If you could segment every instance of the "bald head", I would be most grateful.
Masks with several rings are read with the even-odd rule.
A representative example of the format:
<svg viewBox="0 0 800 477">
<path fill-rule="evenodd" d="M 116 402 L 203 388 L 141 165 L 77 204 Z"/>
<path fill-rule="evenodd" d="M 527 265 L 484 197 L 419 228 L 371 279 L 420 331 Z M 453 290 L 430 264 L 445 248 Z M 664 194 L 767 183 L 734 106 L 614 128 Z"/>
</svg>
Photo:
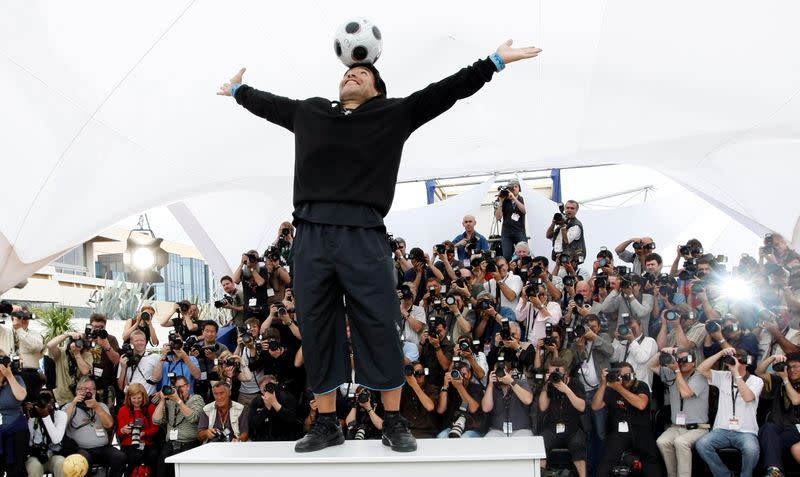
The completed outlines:
<svg viewBox="0 0 800 477">
<path fill-rule="evenodd" d="M 476 220 L 474 216 L 472 215 L 465 215 L 463 219 L 462 224 L 463 225 L 466 232 L 471 233 L 473 232 L 476 224 Z"/>
</svg>

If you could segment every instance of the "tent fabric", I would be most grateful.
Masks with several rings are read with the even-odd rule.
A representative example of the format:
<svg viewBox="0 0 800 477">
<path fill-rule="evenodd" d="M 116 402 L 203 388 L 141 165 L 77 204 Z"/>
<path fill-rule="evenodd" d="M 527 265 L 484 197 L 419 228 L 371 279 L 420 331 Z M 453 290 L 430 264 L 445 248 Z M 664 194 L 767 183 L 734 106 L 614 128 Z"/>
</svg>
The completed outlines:
<svg viewBox="0 0 800 477">
<path fill-rule="evenodd" d="M 584 2 L 511 1 L 501 19 L 489 18 L 483 1 L 459 2 L 457 15 L 449 3 L 413 0 L 402 5 L 361 0 L 346 3 L 299 1 L 279 4 L 246 0 L 225 4 L 192 0 L 170 3 L 147 0 L 128 5 L 89 0 L 80 3 L 4 2 L 0 8 L 0 88 L 7 92 L 0 117 L 3 191 L 6 198 L 0 216 L 0 264 L 0 290 L 25 277 L 40 264 L 125 217 L 150 208 L 215 193 L 221 200 L 206 212 L 187 206 L 195 218 L 192 234 L 207 233 L 228 207 L 251 207 L 262 229 L 283 219 L 290 199 L 275 183 L 292 184 L 293 136 L 245 112 L 230 99 L 213 94 L 239 67 L 248 66 L 244 81 L 256 87 L 294 98 L 320 96 L 335 98 L 343 67 L 333 55 L 333 30 L 350 16 L 366 16 L 381 28 L 385 44 L 378 66 L 393 95 L 405 96 L 487 55 L 506 38 L 545 49 L 537 60 L 512 64 L 477 93 L 416 132 L 405 146 L 400 181 L 597 164 L 637 164 L 659 170 L 759 235 L 770 229 L 792 238 L 798 223 L 800 188 L 793 185 L 800 146 L 800 60 L 795 23 L 800 14 L 798 2 L 768 1 L 755 6 L 742 0 L 679 1 L 661 4 L 623 0 Z M 243 183 L 257 182 L 266 205 L 238 201 Z"/>
</svg>

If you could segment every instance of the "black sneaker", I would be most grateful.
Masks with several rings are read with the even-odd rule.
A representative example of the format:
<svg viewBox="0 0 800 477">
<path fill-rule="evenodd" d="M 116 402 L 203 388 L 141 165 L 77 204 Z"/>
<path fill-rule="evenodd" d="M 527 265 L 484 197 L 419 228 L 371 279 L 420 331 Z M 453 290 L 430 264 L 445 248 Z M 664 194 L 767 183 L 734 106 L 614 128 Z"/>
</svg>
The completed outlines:
<svg viewBox="0 0 800 477">
<path fill-rule="evenodd" d="M 412 452 L 417 450 L 417 445 L 415 437 L 410 432 L 406 421 L 403 417 L 399 415 L 395 417 L 386 417 L 383 424 L 382 439 L 383 444 L 390 447 L 393 451 L 402 452 Z"/>
<path fill-rule="evenodd" d="M 345 439 L 341 427 L 335 418 L 331 418 L 319 417 L 311 426 L 307 434 L 295 443 L 295 451 L 300 453 L 317 451 L 332 446 L 344 444 Z"/>
</svg>

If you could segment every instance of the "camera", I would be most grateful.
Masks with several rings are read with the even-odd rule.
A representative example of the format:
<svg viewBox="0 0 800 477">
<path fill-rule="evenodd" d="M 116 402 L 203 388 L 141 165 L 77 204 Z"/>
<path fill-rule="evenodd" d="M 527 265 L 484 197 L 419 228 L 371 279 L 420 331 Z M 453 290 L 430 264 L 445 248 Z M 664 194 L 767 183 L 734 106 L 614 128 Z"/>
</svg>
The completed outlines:
<svg viewBox="0 0 800 477">
<path fill-rule="evenodd" d="M 665 320 L 670 321 L 675 321 L 679 320 L 680 316 L 680 313 L 676 311 L 672 310 L 667 310 L 664 314 L 664 316 Z"/>
<path fill-rule="evenodd" d="M 349 428 L 348 433 L 352 440 L 364 440 L 366 437 L 366 427 L 363 425 L 356 425 Z"/>
<path fill-rule="evenodd" d="M 774 239 L 771 233 L 767 233 L 769 234 L 765 234 L 764 241 L 764 245 L 761 249 L 763 255 L 774 254 Z"/>
<path fill-rule="evenodd" d="M 462 402 L 458 409 L 454 414 L 454 420 L 451 426 L 451 429 L 447 436 L 450 438 L 461 438 L 466 426 L 466 414 L 468 409 L 466 402 Z"/>
<path fill-rule="evenodd" d="M 129 343 L 124 343 L 121 347 L 121 355 L 126 358 L 128 362 L 127 365 L 129 368 L 138 364 L 142 356 L 136 354 L 131 344 Z"/>
<path fill-rule="evenodd" d="M 618 335 L 622 337 L 627 335 L 631 333 L 631 330 L 629 326 L 624 324 L 620 324 L 618 327 L 617 331 Z"/>
<path fill-rule="evenodd" d="M 776 372 L 781 372 L 785 371 L 787 367 L 786 362 L 777 362 L 779 363 L 774 363 L 772 366 L 773 371 Z"/>
<path fill-rule="evenodd" d="M 705 327 L 706 331 L 710 334 L 710 333 L 714 333 L 722 330 L 722 322 L 719 320 L 711 320 L 707 322 L 706 321 Z"/>
<path fill-rule="evenodd" d="M 529 298 L 536 297 L 538 294 L 539 286 L 535 284 L 529 284 L 529 285 L 525 287 L 525 295 Z"/>
<path fill-rule="evenodd" d="M 104 329 L 94 329 L 90 326 L 87 326 L 85 332 L 86 330 L 86 338 L 90 340 L 97 339 L 107 339 L 109 335 L 108 331 Z"/>
<path fill-rule="evenodd" d="M 575 276 L 569 276 L 569 275 L 562 278 L 562 282 L 564 286 L 574 286 L 577 280 Z"/>
<path fill-rule="evenodd" d="M 175 393 L 175 389 L 173 386 L 169 385 L 163 385 L 161 391 L 164 396 L 169 396 Z"/>
<path fill-rule="evenodd" d="M 556 370 L 551 373 L 550 372 L 549 381 L 552 383 L 558 383 L 563 381 L 564 377 L 564 376 L 560 371 Z"/>
<path fill-rule="evenodd" d="M 406 364 L 404 367 L 404 375 L 407 377 L 413 376 L 414 372 L 414 368 L 413 365 L 409 364 Z"/>
<path fill-rule="evenodd" d="M 538 277 L 544 272 L 544 268 L 539 265 L 537 265 L 532 268 L 530 275 L 534 277 Z"/>
<path fill-rule="evenodd" d="M 245 253 L 245 255 L 248 259 L 248 261 L 252 264 L 258 263 L 260 260 L 260 258 L 256 252 L 249 252 Z"/>
<path fill-rule="evenodd" d="M 234 436 L 228 427 L 223 429 L 213 429 L 216 431 L 211 439 L 209 439 L 209 442 L 230 442 L 233 440 Z"/>
<path fill-rule="evenodd" d="M 561 253 L 559 256 L 559 261 L 561 264 L 565 264 L 569 263 L 571 258 L 570 255 L 565 253 Z"/>
<path fill-rule="evenodd" d="M 554 346 L 558 344 L 557 342 L 557 338 L 553 336 L 546 336 L 543 338 L 543 342 L 544 346 Z"/>
<path fill-rule="evenodd" d="M 274 394 L 275 394 L 278 388 L 278 387 L 274 382 L 269 382 L 265 384 L 263 389 L 265 393 Z"/>
<path fill-rule="evenodd" d="M 143 420 L 140 418 L 136 418 L 133 422 L 131 428 L 131 441 L 132 445 L 137 446 L 141 444 L 141 433 L 143 425 Z"/>
<path fill-rule="evenodd" d="M 471 345 L 469 341 L 463 340 L 458 343 L 459 348 L 462 352 L 466 352 L 471 350 Z"/>
<path fill-rule="evenodd" d="M 705 284 L 701 282 L 696 282 L 692 284 L 691 288 L 691 292 L 697 294 L 697 293 L 701 293 L 705 291 Z"/>
<path fill-rule="evenodd" d="M 391 235 L 392 234 L 388 235 L 388 242 L 392 253 L 396 252 L 399 248 L 399 244 L 397 240 Z"/>
<path fill-rule="evenodd" d="M 179 307 L 180 312 L 183 314 L 189 313 L 188 312 L 191 304 L 187 301 L 185 300 L 176 303 Z"/>
<path fill-rule="evenodd" d="M 497 188 L 498 192 L 498 197 L 502 198 L 504 199 L 509 197 L 510 193 L 509 188 L 504 186 L 500 186 Z"/>
<path fill-rule="evenodd" d="M 273 338 L 271 338 L 267 340 L 268 345 L 268 349 L 271 351 L 275 351 L 281 348 L 281 343 L 279 339 Z"/>
<path fill-rule="evenodd" d="M 618 369 L 610 369 L 606 377 L 607 382 L 616 382 L 621 381 L 621 377 L 620 372 Z"/>
<path fill-rule="evenodd" d="M 456 380 L 461 380 L 463 377 L 459 369 L 454 369 L 450 371 L 450 373 L 451 379 Z"/>
<path fill-rule="evenodd" d="M 502 340 L 511 340 L 512 338 L 510 327 L 509 320 L 505 318 L 504 317 L 501 321 L 501 323 L 500 336 Z"/>
<path fill-rule="evenodd" d="M 725 356 L 721 359 L 721 363 L 726 366 L 729 366 L 737 364 L 737 359 L 733 356 Z"/>
<path fill-rule="evenodd" d="M 445 254 L 447 250 L 447 246 L 444 243 L 440 243 L 435 246 L 437 254 Z"/>
<path fill-rule="evenodd" d="M 677 360 L 678 364 L 682 364 L 694 362 L 694 356 L 691 354 L 688 355 L 683 357 L 678 358 Z"/>
<path fill-rule="evenodd" d="M 9 356 L 0 356 L 0 364 L 11 368 L 12 372 L 15 374 L 19 373 L 21 369 L 20 360 L 19 356 L 13 354 Z"/>
<path fill-rule="evenodd" d="M 222 307 L 233 305 L 234 300 L 232 299 L 234 298 L 228 295 L 225 295 L 224 297 L 219 300 L 213 302 L 215 308 L 224 308 Z"/>
<path fill-rule="evenodd" d="M 432 317 L 428 319 L 428 327 L 427 329 L 429 337 L 437 338 L 438 334 L 436 328 L 437 321 L 436 318 Z"/>
<path fill-rule="evenodd" d="M 559 212 L 558 212 L 553 215 L 553 222 L 557 224 L 563 224 L 565 220 L 565 218 L 563 214 Z"/>
<path fill-rule="evenodd" d="M 585 303 L 585 299 L 583 295 L 579 293 L 577 293 L 573 298 L 574 301 L 577 307 L 583 307 Z"/>
<path fill-rule="evenodd" d="M 597 290 L 607 288 L 608 284 L 608 275 L 604 273 L 598 273 L 595 277 L 595 286 Z"/>
<path fill-rule="evenodd" d="M 480 300 L 482 301 L 478 301 L 475 308 L 479 311 L 484 311 L 488 310 L 494 306 L 490 300 Z"/>
<path fill-rule="evenodd" d="M 675 362 L 675 359 L 673 355 L 669 353 L 664 352 L 660 352 L 659 359 L 660 366 L 665 367 L 667 367 L 674 362 Z"/>
<path fill-rule="evenodd" d="M 151 320 L 152 316 L 152 315 L 150 312 L 146 311 L 142 311 L 140 315 L 140 317 L 142 321 L 147 322 Z M 188 311 L 188 306 L 187 309 Z"/>
<path fill-rule="evenodd" d="M 357 396 L 357 402 L 360 404 L 364 404 L 370 401 L 371 397 L 371 392 L 368 390 L 362 390 Z"/>
<path fill-rule="evenodd" d="M 451 305 L 455 305 L 456 303 L 456 299 L 454 296 L 450 295 L 445 297 L 445 304 L 449 306 Z"/>
</svg>

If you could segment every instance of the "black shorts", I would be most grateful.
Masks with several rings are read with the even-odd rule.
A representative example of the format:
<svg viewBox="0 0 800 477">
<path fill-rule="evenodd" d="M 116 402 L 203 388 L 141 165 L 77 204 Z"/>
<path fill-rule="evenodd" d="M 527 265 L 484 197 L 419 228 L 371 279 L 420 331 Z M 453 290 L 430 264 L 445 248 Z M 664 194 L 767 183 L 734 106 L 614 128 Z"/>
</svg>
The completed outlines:
<svg viewBox="0 0 800 477">
<path fill-rule="evenodd" d="M 357 383 L 373 390 L 389 390 L 401 387 L 404 383 L 402 348 L 397 327 L 400 320 L 399 300 L 395 292 L 394 265 L 386 234 L 382 229 L 320 224 L 298 221 L 296 237 L 294 241 L 294 290 L 297 317 L 302 335 L 303 354 L 309 385 L 316 394 L 325 394 L 351 379 L 351 367 L 345 321 L 345 315 L 349 323 Z"/>
</svg>

